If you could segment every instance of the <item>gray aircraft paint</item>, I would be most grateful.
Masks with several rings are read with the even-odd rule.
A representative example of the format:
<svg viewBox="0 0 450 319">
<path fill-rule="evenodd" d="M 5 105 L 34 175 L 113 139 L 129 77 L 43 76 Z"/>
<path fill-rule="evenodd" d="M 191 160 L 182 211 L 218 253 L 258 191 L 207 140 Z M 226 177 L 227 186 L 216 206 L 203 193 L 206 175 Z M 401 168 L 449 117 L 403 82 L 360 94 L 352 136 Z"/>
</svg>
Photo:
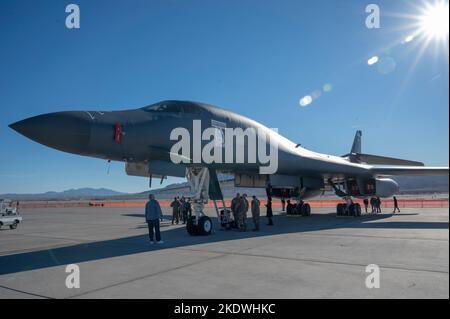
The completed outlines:
<svg viewBox="0 0 450 319">
<path fill-rule="evenodd" d="M 37 142 L 52 148 L 71 153 L 103 159 L 133 163 L 149 163 L 153 161 L 170 162 L 170 150 L 175 141 L 170 141 L 170 134 L 173 129 L 179 127 L 185 128 L 192 134 L 193 120 L 201 120 L 203 130 L 219 123 L 229 128 L 254 128 L 268 135 L 278 143 L 278 167 L 277 174 L 283 175 L 316 178 L 324 180 L 333 179 L 337 180 L 349 177 L 378 177 L 394 175 L 448 175 L 448 167 L 435 167 L 388 165 L 373 165 L 351 162 L 349 158 L 317 153 L 298 146 L 293 142 L 261 124 L 244 116 L 208 104 L 184 101 L 163 101 L 147 107 L 132 110 L 107 112 L 87 111 L 60 112 L 41 115 L 23 120 L 10 125 L 12 129 Z M 258 173 L 261 163 L 214 163 L 206 165 L 221 171 L 239 173 Z M 116 143 L 114 139 L 114 125 L 119 122 L 122 126 L 121 143 Z M 166 110 L 154 110 L 163 105 Z M 208 142 L 202 141 L 202 147 Z"/>
</svg>

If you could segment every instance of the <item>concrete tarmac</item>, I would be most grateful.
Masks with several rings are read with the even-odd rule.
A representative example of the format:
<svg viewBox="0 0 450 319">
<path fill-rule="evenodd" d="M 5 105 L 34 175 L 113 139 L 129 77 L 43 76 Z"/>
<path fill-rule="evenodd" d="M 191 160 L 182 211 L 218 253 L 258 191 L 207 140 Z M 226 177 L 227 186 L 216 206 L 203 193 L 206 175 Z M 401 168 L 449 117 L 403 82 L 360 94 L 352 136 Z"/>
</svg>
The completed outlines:
<svg viewBox="0 0 450 319">
<path fill-rule="evenodd" d="M 182 224 L 173 226 L 166 220 L 162 224 L 163 245 L 149 245 L 143 214 L 141 208 L 55 208 L 22 210 L 24 221 L 16 230 L 0 229 L 0 298 L 346 298 L 449 298 L 449 209 L 403 209 L 400 214 L 367 215 L 360 218 L 344 217 L 337 218 L 329 207 L 314 209 L 311 217 L 274 216 L 275 227 L 266 226 L 265 217 L 261 218 L 262 230 L 258 232 L 221 231 L 217 226 L 214 234 L 206 237 L 189 237 Z M 66 284 L 66 268 L 67 264 L 78 264 L 80 271 L 80 288 L 67 289 Z M 365 284 L 367 275 L 366 268 L 370 263 L 380 266 L 380 288 L 368 289 Z M 214 211 L 208 210 L 209 216 L 214 216 Z M 249 217 L 248 228 L 253 228 Z"/>
</svg>

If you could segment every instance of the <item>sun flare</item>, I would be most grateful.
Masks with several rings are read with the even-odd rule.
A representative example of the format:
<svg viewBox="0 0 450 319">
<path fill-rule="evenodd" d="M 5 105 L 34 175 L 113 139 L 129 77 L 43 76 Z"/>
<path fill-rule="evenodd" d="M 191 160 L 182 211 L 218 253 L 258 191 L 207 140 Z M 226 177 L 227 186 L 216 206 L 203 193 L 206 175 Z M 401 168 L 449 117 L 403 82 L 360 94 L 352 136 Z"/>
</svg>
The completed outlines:
<svg viewBox="0 0 450 319">
<path fill-rule="evenodd" d="M 423 9 L 422 15 L 419 18 L 419 33 L 431 40 L 436 40 L 440 41 L 448 39 L 449 31 L 449 4 L 443 1 L 440 1 L 433 4 L 427 4 Z"/>
</svg>

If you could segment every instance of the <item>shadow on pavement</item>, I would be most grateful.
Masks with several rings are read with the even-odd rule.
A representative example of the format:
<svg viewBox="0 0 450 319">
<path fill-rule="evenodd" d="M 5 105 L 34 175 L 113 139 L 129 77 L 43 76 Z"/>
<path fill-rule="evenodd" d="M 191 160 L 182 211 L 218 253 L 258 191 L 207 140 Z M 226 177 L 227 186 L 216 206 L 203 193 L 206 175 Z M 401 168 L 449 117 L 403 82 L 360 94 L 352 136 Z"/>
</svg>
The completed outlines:
<svg viewBox="0 0 450 319">
<path fill-rule="evenodd" d="M 188 235 L 183 227 L 176 227 L 162 231 L 162 237 L 166 244 L 149 246 L 147 234 L 74 245 L 51 249 L 0 256 L 0 275 L 8 274 L 70 264 L 128 255 L 208 243 L 221 242 L 274 235 L 346 228 L 355 229 L 359 228 L 376 229 L 448 229 L 449 222 L 383 221 L 393 216 L 392 214 L 366 215 L 359 218 L 348 217 L 338 218 L 333 214 L 319 214 L 308 217 L 291 216 L 281 215 L 274 218 L 275 226 L 266 226 L 265 218 L 261 217 L 262 228 L 260 232 L 238 232 L 233 230 L 227 231 L 218 230 L 217 218 L 212 218 L 217 230 L 213 235 L 192 237 Z M 126 216 L 144 217 L 140 214 L 127 214 Z M 252 228 L 252 222 L 249 217 L 247 224 Z M 138 227 L 147 227 L 143 222 Z"/>
</svg>

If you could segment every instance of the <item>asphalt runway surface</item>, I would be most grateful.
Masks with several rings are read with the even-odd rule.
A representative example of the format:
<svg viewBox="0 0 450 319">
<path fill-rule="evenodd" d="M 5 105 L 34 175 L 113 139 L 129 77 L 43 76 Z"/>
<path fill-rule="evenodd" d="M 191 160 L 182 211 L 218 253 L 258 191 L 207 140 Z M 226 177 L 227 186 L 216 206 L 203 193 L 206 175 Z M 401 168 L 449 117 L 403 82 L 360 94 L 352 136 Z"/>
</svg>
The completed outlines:
<svg viewBox="0 0 450 319">
<path fill-rule="evenodd" d="M 274 217 L 275 226 L 267 226 L 265 217 L 261 218 L 261 232 L 222 231 L 214 218 L 215 232 L 211 236 L 192 237 L 187 234 L 184 225 L 170 225 L 169 210 L 165 209 L 166 219 L 161 226 L 164 245 L 149 245 L 142 208 L 121 208 L 93 207 L 89 208 L 49 208 L 22 210 L 23 222 L 15 231 L 4 227 L 0 231 L 0 298 L 282 298 L 449 298 L 449 208 L 411 208 L 394 215 L 387 211 L 379 215 L 365 215 L 359 218 L 337 217 L 331 208 L 315 208 L 311 217 L 278 215 Z M 380 270 L 380 288 L 366 288 L 366 266 L 376 264 Z M 80 288 L 67 289 L 66 280 L 68 275 L 66 266 L 70 264 L 77 264 L 80 274 Z M 208 208 L 207 214 L 215 217 L 214 211 Z M 247 222 L 252 229 L 250 217 Z"/>
</svg>

